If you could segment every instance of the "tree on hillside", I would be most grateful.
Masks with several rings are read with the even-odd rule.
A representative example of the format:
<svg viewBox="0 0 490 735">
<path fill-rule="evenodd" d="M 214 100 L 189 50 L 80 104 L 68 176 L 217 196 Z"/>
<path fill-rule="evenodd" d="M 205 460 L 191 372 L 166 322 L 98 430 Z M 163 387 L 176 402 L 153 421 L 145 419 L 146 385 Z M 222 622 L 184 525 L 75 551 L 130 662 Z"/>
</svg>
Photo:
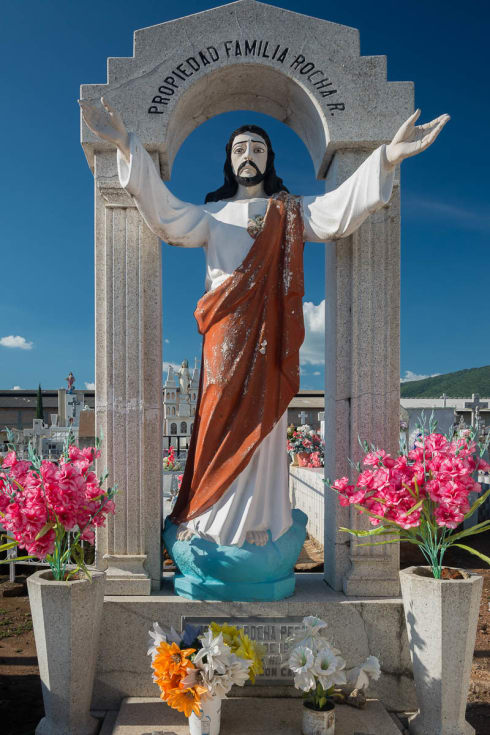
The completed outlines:
<svg viewBox="0 0 490 735">
<path fill-rule="evenodd" d="M 42 393 L 41 386 L 39 383 L 38 388 L 37 395 L 36 418 L 44 420 L 44 412 L 43 408 Z"/>
</svg>

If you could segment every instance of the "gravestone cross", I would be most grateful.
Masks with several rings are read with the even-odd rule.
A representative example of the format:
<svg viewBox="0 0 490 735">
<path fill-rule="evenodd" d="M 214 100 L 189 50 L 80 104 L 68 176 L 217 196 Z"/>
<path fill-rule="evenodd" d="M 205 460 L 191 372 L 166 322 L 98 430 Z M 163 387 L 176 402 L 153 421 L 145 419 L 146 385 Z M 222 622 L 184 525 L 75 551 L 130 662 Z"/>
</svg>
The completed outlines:
<svg viewBox="0 0 490 735">
<path fill-rule="evenodd" d="M 479 414 L 481 408 L 488 408 L 488 402 L 480 401 L 480 397 L 478 393 L 476 394 L 472 394 L 472 401 L 468 402 L 465 402 L 465 408 L 470 408 L 472 413 L 471 424 L 474 428 L 479 429 Z"/>
<path fill-rule="evenodd" d="M 299 415 L 299 419 L 301 423 L 301 425 L 305 425 L 306 423 L 307 417 L 307 413 L 303 410 L 302 410 Z"/>
</svg>

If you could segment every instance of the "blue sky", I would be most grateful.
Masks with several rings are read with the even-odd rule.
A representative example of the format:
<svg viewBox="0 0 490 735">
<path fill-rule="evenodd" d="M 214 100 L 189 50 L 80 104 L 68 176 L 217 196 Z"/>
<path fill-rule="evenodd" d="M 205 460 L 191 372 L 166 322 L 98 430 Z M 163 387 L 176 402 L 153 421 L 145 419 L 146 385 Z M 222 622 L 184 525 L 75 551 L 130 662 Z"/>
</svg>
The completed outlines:
<svg viewBox="0 0 490 735">
<path fill-rule="evenodd" d="M 77 101 L 80 83 L 104 83 L 108 56 L 132 56 L 132 31 L 220 4 L 203 0 L 174 3 L 152 0 L 71 0 L 4 0 L 2 7 L 2 155 L 1 200 L 0 388 L 59 388 L 71 369 L 81 389 L 94 381 L 93 232 L 93 180 L 79 143 L 79 115 Z M 446 0 L 415 0 L 405 5 L 386 0 L 333 0 L 329 2 L 283 0 L 269 3 L 360 29 L 362 55 L 387 54 L 389 81 L 412 80 L 424 123 L 446 111 L 453 117 L 432 149 L 403 163 L 402 220 L 401 373 L 423 376 L 490 364 L 488 275 L 490 262 L 490 211 L 487 179 L 490 161 L 487 29 L 490 21 L 490 4 L 484 0 L 463 4 Z M 182 199 L 197 202 L 222 182 L 223 148 L 229 132 L 245 120 L 260 123 L 269 131 L 276 153 L 277 170 L 291 191 L 307 194 L 322 193 L 322 183 L 315 181 L 312 164 L 303 144 L 289 128 L 266 116 L 240 112 L 218 116 L 197 129 L 183 145 L 174 164 L 171 190 Z M 200 343 L 193 317 L 194 306 L 203 291 L 204 267 L 203 252 L 163 246 L 164 359 L 174 363 L 200 354 Z M 324 292 L 324 245 L 310 244 L 305 252 L 306 309 L 311 330 L 303 362 L 302 388 L 323 388 L 323 370 L 318 319 Z"/>
</svg>

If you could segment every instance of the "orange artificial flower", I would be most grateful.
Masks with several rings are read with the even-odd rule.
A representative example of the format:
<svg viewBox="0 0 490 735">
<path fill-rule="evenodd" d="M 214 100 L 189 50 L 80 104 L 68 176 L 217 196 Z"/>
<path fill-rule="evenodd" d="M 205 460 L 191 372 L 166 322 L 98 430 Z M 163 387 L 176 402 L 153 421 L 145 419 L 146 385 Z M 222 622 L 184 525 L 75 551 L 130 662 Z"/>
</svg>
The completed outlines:
<svg viewBox="0 0 490 735">
<path fill-rule="evenodd" d="M 181 681 L 181 676 L 174 676 L 170 678 L 162 676 L 155 676 L 154 680 L 158 685 L 161 691 L 161 699 L 166 701 L 169 694 L 173 689 L 179 688 Z"/>
<path fill-rule="evenodd" d="M 196 685 L 195 687 L 186 689 L 178 688 L 170 691 L 166 700 L 169 705 L 173 708 L 184 713 L 186 717 L 190 716 L 191 712 L 195 712 L 196 716 L 200 716 L 201 709 L 200 706 L 201 696 L 208 691 L 206 687 Z"/>
<path fill-rule="evenodd" d="M 185 677 L 188 668 L 194 668 L 194 665 L 189 661 L 188 656 L 196 651 L 196 649 L 190 648 L 181 650 L 178 645 L 174 642 L 172 644 L 162 641 L 157 648 L 157 652 L 152 663 L 152 667 L 155 671 L 156 677 L 161 677 L 165 679 L 170 679 L 174 676 Z"/>
</svg>

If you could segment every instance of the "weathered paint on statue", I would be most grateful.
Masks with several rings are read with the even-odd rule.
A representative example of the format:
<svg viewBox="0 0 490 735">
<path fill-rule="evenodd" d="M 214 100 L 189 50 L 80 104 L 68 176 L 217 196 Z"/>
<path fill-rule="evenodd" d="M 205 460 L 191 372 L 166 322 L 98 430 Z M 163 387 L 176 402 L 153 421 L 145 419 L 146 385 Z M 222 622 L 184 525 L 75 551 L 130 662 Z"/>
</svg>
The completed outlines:
<svg viewBox="0 0 490 735">
<path fill-rule="evenodd" d="M 318 197 L 291 197 L 275 171 L 273 149 L 266 132 L 255 126 L 244 126 L 233 133 L 226 147 L 225 180 L 223 186 L 207 195 L 204 206 L 181 202 L 169 192 L 136 135 L 128 134 L 119 114 L 102 100 L 102 107 L 80 102 L 86 123 L 96 134 L 117 146 L 120 182 L 134 198 L 138 209 L 153 233 L 170 244 L 183 247 L 204 247 L 206 256 L 206 292 L 195 313 L 205 343 L 199 399 L 186 472 L 173 517 L 180 524 L 179 531 L 168 521 L 165 532 L 166 543 L 182 556 L 178 567 L 185 568 L 184 559 L 206 550 L 206 558 L 225 554 L 248 566 L 251 578 L 240 582 L 247 585 L 226 599 L 276 599 L 291 593 L 292 571 L 296 557 L 288 560 L 289 570 L 269 568 L 266 581 L 259 573 L 260 557 L 248 558 L 253 544 L 271 565 L 276 543 L 282 546 L 289 533 L 296 533 L 289 500 L 285 449 L 287 396 L 299 387 L 299 349 L 303 336 L 301 297 L 303 285 L 301 253 L 304 241 L 323 242 L 348 236 L 374 211 L 390 201 L 395 165 L 430 146 L 449 118 L 446 114 L 423 126 L 414 125 L 421 111 L 416 111 L 401 127 L 390 144 L 376 149 L 350 178 L 333 191 Z M 224 595 L 223 580 L 210 576 L 214 567 L 203 560 L 201 576 L 179 590 L 187 596 Z M 190 576 L 197 574 L 195 565 L 187 566 Z M 290 581 L 284 586 L 273 584 L 286 578 Z M 276 385 L 284 387 L 270 398 Z M 267 304 L 276 303 L 275 309 L 267 311 Z M 258 585 L 253 596 L 254 574 Z"/>
</svg>

